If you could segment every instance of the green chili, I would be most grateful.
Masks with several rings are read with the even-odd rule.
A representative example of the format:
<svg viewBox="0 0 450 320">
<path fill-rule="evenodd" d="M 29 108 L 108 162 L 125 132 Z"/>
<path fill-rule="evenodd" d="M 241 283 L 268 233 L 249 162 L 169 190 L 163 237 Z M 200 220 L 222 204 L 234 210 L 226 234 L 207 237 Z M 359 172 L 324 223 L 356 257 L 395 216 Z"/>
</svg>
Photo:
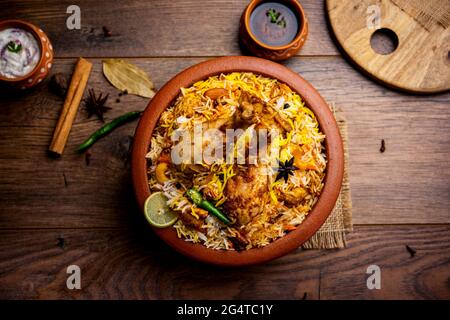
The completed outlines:
<svg viewBox="0 0 450 320">
<path fill-rule="evenodd" d="M 112 131 L 119 126 L 125 123 L 133 120 L 140 116 L 142 112 L 140 111 L 133 111 L 125 114 L 116 118 L 112 121 L 106 124 L 96 131 L 78 147 L 77 151 L 81 152 L 87 149 L 92 146 L 95 142 Z"/>
<path fill-rule="evenodd" d="M 207 200 L 202 197 L 202 196 L 197 190 L 193 189 L 190 189 L 186 191 L 186 195 L 188 196 L 191 201 L 199 207 L 206 210 L 210 213 L 216 217 L 221 221 L 227 225 L 230 225 L 232 222 L 217 208 L 211 203 Z"/>
</svg>

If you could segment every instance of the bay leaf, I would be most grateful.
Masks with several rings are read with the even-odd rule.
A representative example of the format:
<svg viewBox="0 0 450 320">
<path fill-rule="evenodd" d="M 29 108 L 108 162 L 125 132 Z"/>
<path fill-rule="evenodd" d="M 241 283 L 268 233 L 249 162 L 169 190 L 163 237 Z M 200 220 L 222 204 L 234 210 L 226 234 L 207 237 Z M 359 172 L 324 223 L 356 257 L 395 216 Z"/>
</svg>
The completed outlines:
<svg viewBox="0 0 450 320">
<path fill-rule="evenodd" d="M 121 59 L 105 59 L 103 62 L 103 73 L 110 83 L 118 89 L 122 91 L 126 90 L 129 94 L 133 94 L 151 99 L 155 94 L 153 83 L 147 74 L 143 70 L 132 64 Z"/>
</svg>

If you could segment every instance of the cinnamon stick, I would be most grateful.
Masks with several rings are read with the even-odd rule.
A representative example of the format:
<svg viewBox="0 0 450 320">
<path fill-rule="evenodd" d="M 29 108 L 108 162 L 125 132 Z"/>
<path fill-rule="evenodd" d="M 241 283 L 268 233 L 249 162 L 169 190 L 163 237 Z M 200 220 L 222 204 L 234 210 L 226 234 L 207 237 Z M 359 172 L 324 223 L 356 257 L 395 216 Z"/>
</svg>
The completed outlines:
<svg viewBox="0 0 450 320">
<path fill-rule="evenodd" d="M 66 97 L 59 119 L 57 123 L 49 149 L 50 152 L 60 156 L 63 152 L 65 146 L 74 120 L 85 89 L 89 78 L 92 67 L 91 63 L 83 58 L 79 58 L 74 71 L 72 77 L 67 93 Z"/>
</svg>

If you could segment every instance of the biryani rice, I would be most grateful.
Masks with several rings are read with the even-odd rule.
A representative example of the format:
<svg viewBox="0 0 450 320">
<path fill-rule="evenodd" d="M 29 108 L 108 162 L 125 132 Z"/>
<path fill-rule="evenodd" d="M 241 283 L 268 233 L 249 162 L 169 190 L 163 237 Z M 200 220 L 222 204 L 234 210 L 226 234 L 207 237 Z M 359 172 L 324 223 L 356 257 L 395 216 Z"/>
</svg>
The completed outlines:
<svg viewBox="0 0 450 320">
<path fill-rule="evenodd" d="M 221 250 L 238 250 L 264 246 L 283 236 L 302 223 L 316 202 L 322 190 L 326 166 L 326 158 L 324 144 L 325 135 L 320 131 L 318 122 L 314 114 L 304 103 L 300 96 L 278 80 L 251 73 L 234 72 L 211 77 L 195 83 L 190 88 L 181 88 L 181 92 L 172 105 L 162 113 L 153 134 L 147 158 L 149 163 L 148 172 L 150 192 L 162 191 L 167 198 L 168 206 L 179 214 L 180 218 L 173 226 L 178 236 L 186 241 L 202 244 L 209 248 Z M 239 175 L 245 174 L 246 166 L 219 160 L 213 163 L 171 165 L 166 173 L 168 180 L 162 183 L 156 179 L 155 171 L 161 155 L 170 153 L 175 144 L 171 139 L 177 130 L 191 130 L 197 124 L 215 123 L 229 119 L 235 119 L 242 105 L 242 100 L 244 96 L 260 102 L 263 106 L 263 112 L 259 115 L 254 116 L 252 126 L 277 126 L 283 131 L 280 135 L 270 137 L 270 147 L 278 147 L 280 152 L 275 156 L 282 162 L 295 158 L 297 170 L 286 179 L 277 179 L 277 169 L 266 165 L 267 173 L 267 190 L 261 198 L 262 205 L 248 223 L 240 224 L 234 214 L 225 210 L 230 200 L 230 181 L 239 181 Z M 227 227 L 211 214 L 202 220 L 197 213 L 198 209 L 185 195 L 186 190 L 194 188 L 202 192 L 203 196 L 232 218 L 235 223 Z M 215 100 L 204 94 L 214 88 L 225 89 L 227 94 Z M 193 227 L 189 222 L 192 217 L 202 223 L 200 228 Z M 235 240 L 245 238 L 243 249 L 238 247 Z"/>
</svg>

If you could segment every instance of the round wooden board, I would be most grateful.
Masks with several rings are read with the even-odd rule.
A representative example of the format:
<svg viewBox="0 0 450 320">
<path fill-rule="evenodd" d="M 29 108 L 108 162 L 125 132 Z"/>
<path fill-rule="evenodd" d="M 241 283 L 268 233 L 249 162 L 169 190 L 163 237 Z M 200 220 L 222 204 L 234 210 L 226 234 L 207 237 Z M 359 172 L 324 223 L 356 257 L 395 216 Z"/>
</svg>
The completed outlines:
<svg viewBox="0 0 450 320">
<path fill-rule="evenodd" d="M 326 8 L 332 29 L 339 44 L 351 60 L 372 77 L 388 86 L 416 93 L 436 93 L 450 90 L 450 28 L 446 28 L 436 23 L 427 30 L 412 17 L 389 0 L 379 0 L 375 2 L 371 0 L 326 0 Z M 377 30 L 368 28 L 367 20 L 371 13 L 369 6 L 377 4 L 380 10 L 380 27 L 389 29 L 395 32 L 399 39 L 398 47 L 392 53 L 385 55 L 376 53 L 372 48 L 370 42 L 371 36 Z"/>
</svg>

